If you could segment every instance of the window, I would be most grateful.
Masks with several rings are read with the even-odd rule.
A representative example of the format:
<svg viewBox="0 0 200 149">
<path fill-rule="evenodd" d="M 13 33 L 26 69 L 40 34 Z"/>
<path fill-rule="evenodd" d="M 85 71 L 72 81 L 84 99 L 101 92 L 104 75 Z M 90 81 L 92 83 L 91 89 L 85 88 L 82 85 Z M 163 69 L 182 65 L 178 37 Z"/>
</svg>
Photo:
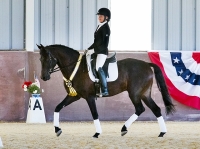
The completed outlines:
<svg viewBox="0 0 200 149">
<path fill-rule="evenodd" d="M 110 50 L 125 51 L 146 51 L 151 49 L 151 0 L 128 0 L 122 1 L 116 0 L 112 0 L 111 3 L 111 12 L 112 14 L 110 27 L 111 25 L 111 33 Z"/>
</svg>

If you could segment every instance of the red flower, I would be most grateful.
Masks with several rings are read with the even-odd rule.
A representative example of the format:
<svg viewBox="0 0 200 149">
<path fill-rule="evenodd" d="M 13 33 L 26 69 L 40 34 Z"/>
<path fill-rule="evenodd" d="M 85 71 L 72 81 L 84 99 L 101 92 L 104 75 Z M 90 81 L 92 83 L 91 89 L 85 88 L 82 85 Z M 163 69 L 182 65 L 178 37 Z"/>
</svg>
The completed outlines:
<svg viewBox="0 0 200 149">
<path fill-rule="evenodd" d="M 28 87 L 33 83 L 31 81 L 28 81 L 24 82 L 24 84 L 22 86 L 23 89 L 25 84 L 26 85 L 28 89 Z"/>
</svg>

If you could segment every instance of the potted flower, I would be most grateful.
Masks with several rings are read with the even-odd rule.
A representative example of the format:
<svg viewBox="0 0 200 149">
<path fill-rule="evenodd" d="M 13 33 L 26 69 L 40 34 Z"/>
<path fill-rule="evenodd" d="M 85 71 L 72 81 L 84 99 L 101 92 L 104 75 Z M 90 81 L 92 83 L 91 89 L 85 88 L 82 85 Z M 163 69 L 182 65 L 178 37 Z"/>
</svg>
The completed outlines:
<svg viewBox="0 0 200 149">
<path fill-rule="evenodd" d="M 34 82 L 29 81 L 25 81 L 23 85 L 22 86 L 23 90 L 32 94 L 33 97 L 39 97 L 41 92 L 40 87 L 39 81 L 38 83 L 37 81 L 33 83 Z"/>
</svg>

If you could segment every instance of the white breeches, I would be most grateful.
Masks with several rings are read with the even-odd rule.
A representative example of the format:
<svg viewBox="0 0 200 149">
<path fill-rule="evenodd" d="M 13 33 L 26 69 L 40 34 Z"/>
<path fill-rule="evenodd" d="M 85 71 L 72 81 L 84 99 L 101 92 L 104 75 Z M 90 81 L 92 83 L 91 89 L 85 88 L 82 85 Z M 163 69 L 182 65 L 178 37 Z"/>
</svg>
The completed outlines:
<svg viewBox="0 0 200 149">
<path fill-rule="evenodd" d="M 102 68 L 106 60 L 107 56 L 108 55 L 102 54 L 97 54 L 96 65 L 96 71 L 98 72 L 99 67 L 101 67 Z"/>
</svg>

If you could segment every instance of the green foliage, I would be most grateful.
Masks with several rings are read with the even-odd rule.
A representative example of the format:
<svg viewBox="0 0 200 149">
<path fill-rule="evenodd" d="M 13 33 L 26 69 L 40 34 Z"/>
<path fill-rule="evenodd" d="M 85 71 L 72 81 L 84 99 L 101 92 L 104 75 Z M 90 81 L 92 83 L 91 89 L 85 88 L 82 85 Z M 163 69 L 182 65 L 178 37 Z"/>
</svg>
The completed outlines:
<svg viewBox="0 0 200 149">
<path fill-rule="evenodd" d="M 30 85 L 28 88 L 28 92 L 32 94 L 40 94 L 41 92 L 39 87 L 34 84 Z"/>
</svg>

